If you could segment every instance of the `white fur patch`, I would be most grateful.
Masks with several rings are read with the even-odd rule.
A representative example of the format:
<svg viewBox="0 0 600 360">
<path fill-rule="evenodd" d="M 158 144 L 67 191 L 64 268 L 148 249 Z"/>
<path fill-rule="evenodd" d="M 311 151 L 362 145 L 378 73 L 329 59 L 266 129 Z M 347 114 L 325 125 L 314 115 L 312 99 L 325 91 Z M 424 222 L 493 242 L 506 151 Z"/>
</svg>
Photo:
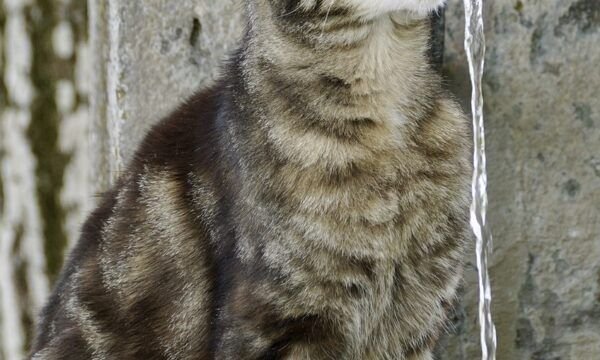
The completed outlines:
<svg viewBox="0 0 600 360">
<path fill-rule="evenodd" d="M 445 4 L 446 0 L 343 0 L 349 5 L 355 8 L 369 16 L 376 16 L 390 12 L 397 11 L 407 11 L 418 16 L 424 16 L 432 12 L 437 10 Z"/>
</svg>

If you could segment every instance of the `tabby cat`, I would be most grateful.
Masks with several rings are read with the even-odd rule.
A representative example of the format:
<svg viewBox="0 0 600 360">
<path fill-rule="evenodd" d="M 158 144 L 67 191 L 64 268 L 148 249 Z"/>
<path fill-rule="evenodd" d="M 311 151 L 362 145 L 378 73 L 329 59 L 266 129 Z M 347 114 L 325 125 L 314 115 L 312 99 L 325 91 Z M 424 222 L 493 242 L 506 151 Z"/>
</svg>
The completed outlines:
<svg viewBox="0 0 600 360">
<path fill-rule="evenodd" d="M 427 14 L 443 5 L 444 0 L 245 0 L 248 25 L 242 45 L 225 66 L 221 81 L 192 97 L 148 134 L 125 173 L 84 225 L 81 236 L 42 315 L 40 330 L 31 355 L 33 359 L 396 359 L 432 360 L 432 349 L 444 327 L 461 278 L 467 236 L 469 188 L 468 127 L 460 108 L 441 87 L 441 80 L 428 62 L 429 23 Z"/>
</svg>

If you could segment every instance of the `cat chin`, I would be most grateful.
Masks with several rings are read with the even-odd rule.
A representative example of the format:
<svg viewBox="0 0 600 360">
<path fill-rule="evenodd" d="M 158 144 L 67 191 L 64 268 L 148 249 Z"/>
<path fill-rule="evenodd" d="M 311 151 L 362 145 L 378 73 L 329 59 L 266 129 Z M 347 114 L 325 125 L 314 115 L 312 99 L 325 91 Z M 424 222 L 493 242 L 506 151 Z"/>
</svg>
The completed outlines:
<svg viewBox="0 0 600 360">
<path fill-rule="evenodd" d="M 446 3 L 446 0 L 344 0 L 347 4 L 358 9 L 366 15 L 371 16 L 376 16 L 395 11 L 405 11 L 415 17 L 425 17 L 430 13 L 439 9 Z"/>
</svg>

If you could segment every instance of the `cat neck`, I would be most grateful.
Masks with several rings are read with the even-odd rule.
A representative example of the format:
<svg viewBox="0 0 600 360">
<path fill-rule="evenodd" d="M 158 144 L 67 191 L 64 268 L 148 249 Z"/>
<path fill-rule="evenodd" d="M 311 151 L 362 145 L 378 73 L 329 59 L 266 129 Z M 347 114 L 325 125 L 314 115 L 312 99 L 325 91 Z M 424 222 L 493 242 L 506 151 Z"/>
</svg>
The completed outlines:
<svg viewBox="0 0 600 360">
<path fill-rule="evenodd" d="M 340 233 L 344 240 L 332 240 L 333 248 L 345 242 L 343 252 L 349 254 L 385 254 L 384 248 L 393 242 L 387 234 L 377 241 L 363 242 L 370 230 L 362 228 L 364 218 L 391 226 L 398 214 L 396 185 L 398 178 L 413 170 L 404 166 L 413 151 L 411 137 L 419 120 L 431 112 L 439 85 L 436 75 L 431 71 L 427 56 L 429 30 L 426 21 L 402 21 L 389 15 L 358 23 L 347 22 L 343 16 L 331 23 L 309 23 L 308 29 L 298 30 L 291 23 L 289 28 L 254 12 L 244 48 L 234 64 L 232 128 L 230 132 L 242 137 L 238 158 L 251 157 L 253 166 L 240 166 L 241 197 L 262 205 L 260 209 L 282 208 L 276 216 L 267 210 L 262 223 L 266 226 L 276 226 L 274 218 L 285 212 L 281 222 L 297 228 L 298 234 L 307 231 L 304 225 L 317 222 L 349 225 L 345 231 L 324 238 L 336 239 Z M 246 210 L 255 212 L 257 223 L 261 216 L 256 208 Z M 293 219 L 307 219 L 291 225 L 286 222 Z"/>
<path fill-rule="evenodd" d="M 253 98 L 258 102 L 264 99 L 266 110 L 270 109 L 276 113 L 268 115 L 280 118 L 286 116 L 306 118 L 322 124 L 367 119 L 376 123 L 391 122 L 409 122 L 424 115 L 432 105 L 432 100 L 439 86 L 439 80 L 432 73 L 427 54 L 430 31 L 428 20 L 415 20 L 400 12 L 385 15 L 372 19 L 353 18 L 343 13 L 329 13 L 298 25 L 294 20 L 285 21 L 264 9 L 259 8 L 251 13 L 247 45 L 242 66 L 243 78 Z"/>
<path fill-rule="evenodd" d="M 398 153 L 408 147 L 420 121 L 433 111 L 440 87 L 440 80 L 431 69 L 427 54 L 430 33 L 427 20 L 408 20 L 390 14 L 367 20 L 350 18 L 341 13 L 328 15 L 332 22 L 306 22 L 299 31 L 294 24 L 280 23 L 259 11 L 250 14 L 251 25 L 244 46 L 235 64 L 236 83 L 234 91 L 234 102 L 245 114 L 244 124 L 251 124 L 262 139 L 256 143 L 284 162 L 294 164 L 301 175 L 307 168 L 315 171 L 315 176 L 325 178 L 357 169 L 392 167 Z"/>
</svg>

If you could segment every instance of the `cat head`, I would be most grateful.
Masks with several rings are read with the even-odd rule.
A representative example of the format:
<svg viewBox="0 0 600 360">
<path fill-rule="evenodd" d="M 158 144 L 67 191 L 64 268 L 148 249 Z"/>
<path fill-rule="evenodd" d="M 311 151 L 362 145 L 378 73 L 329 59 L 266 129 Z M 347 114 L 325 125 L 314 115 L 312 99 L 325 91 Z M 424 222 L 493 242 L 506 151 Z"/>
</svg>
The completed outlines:
<svg viewBox="0 0 600 360">
<path fill-rule="evenodd" d="M 443 6 L 447 0 L 334 0 L 334 2 L 340 1 L 347 4 L 347 6 L 367 15 L 375 16 L 390 12 L 399 11 L 405 11 L 419 17 L 423 17 Z"/>
<path fill-rule="evenodd" d="M 446 0 L 266 0 L 276 7 L 280 9 L 284 8 L 286 12 L 317 12 L 321 13 L 343 9 L 348 10 L 354 14 L 362 17 L 371 18 L 393 12 L 401 11 L 418 18 L 427 16 L 428 14 L 441 8 L 446 2 Z M 266 1 L 264 0 L 252 0 L 255 1 Z"/>
</svg>

